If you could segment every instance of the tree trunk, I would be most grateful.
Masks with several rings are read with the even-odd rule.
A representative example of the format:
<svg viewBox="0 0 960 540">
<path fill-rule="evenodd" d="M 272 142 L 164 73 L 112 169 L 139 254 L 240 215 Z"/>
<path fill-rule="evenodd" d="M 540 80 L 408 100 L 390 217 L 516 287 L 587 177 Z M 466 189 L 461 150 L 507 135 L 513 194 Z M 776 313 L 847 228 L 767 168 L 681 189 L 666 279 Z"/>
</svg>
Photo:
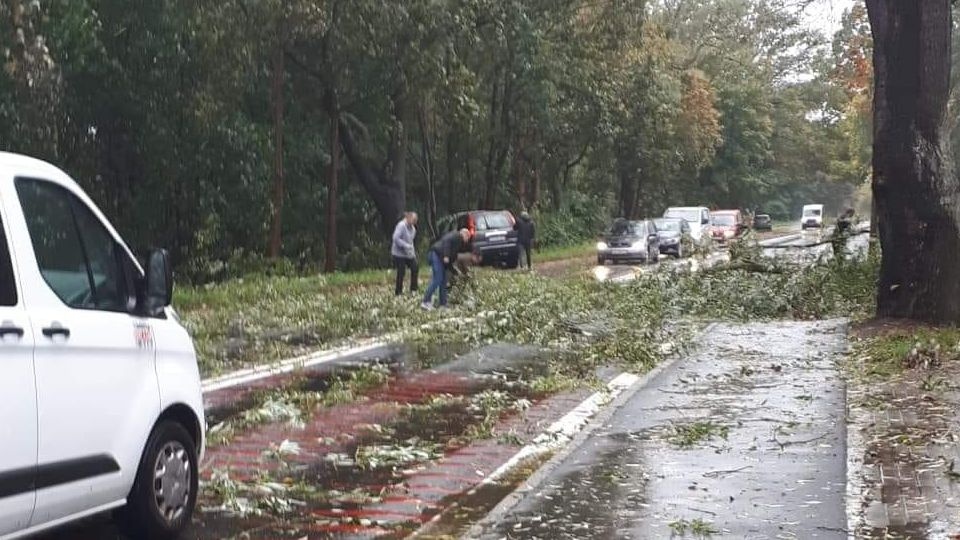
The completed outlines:
<svg viewBox="0 0 960 540">
<path fill-rule="evenodd" d="M 513 154 L 512 173 L 517 201 L 518 206 L 520 206 L 522 210 L 526 210 L 527 196 L 527 188 L 526 173 L 524 165 L 525 163 L 525 149 L 523 140 L 518 140 L 514 147 Z"/>
<path fill-rule="evenodd" d="M 421 139 L 421 167 L 427 186 L 427 205 L 426 222 L 431 233 L 435 232 L 437 216 L 436 173 L 435 169 L 433 144 L 430 134 L 430 124 L 427 119 L 427 113 L 422 103 L 419 108 L 418 118 L 419 128 Z"/>
<path fill-rule="evenodd" d="M 282 244 L 282 213 L 285 195 L 283 152 L 284 94 L 284 63 L 283 34 L 282 23 L 278 27 L 278 32 L 276 48 L 273 56 L 272 99 L 274 139 L 274 158 L 273 181 L 271 208 L 271 224 L 268 249 L 268 257 L 272 259 L 280 256 Z"/>
<path fill-rule="evenodd" d="M 330 167 L 328 173 L 328 185 L 327 202 L 325 259 L 324 272 L 331 273 L 336 270 L 337 246 L 337 214 L 339 170 L 340 136 L 339 119 L 335 114 L 331 117 L 330 134 Z"/>
<path fill-rule="evenodd" d="M 532 184 L 528 196 L 527 208 L 532 211 L 538 207 L 541 196 L 541 188 L 542 184 L 541 169 L 538 164 L 534 164 L 531 172 L 532 176 Z"/>
<path fill-rule="evenodd" d="M 635 210 L 635 203 L 637 199 L 635 180 L 631 175 L 625 172 L 620 172 L 620 203 L 621 217 L 629 220 L 634 219 Z"/>
<path fill-rule="evenodd" d="M 405 169 L 394 167 L 386 167 L 382 170 L 377 170 L 373 168 L 359 147 L 358 143 L 341 117 L 339 122 L 340 130 L 340 143 L 345 156 L 355 172 L 358 179 L 365 190 L 374 202 L 381 219 L 381 227 L 386 236 L 391 233 L 396 222 L 404 211 L 405 201 L 405 185 L 404 178 L 398 175 Z M 397 137 L 402 135 L 402 131 L 396 130 L 392 136 Z M 403 160 L 402 155 L 393 156 Z"/>
<path fill-rule="evenodd" d="M 499 143 L 498 123 L 499 115 L 498 111 L 500 106 L 499 85 L 499 76 L 493 80 L 490 108 L 489 137 L 490 138 L 489 145 L 484 173 L 484 184 L 481 197 L 477 206 L 480 208 L 486 208 L 493 203 L 495 196 L 495 185 L 496 177 L 495 168 L 498 161 Z"/>
<path fill-rule="evenodd" d="M 454 201 L 455 189 L 458 183 L 459 175 L 459 163 L 457 157 L 458 141 L 458 137 L 455 129 L 450 129 L 445 142 L 446 146 L 446 162 L 447 176 L 445 186 L 446 191 L 445 204 L 445 213 L 452 213 L 454 210 Z M 470 200 L 470 183 L 467 181 L 466 186 L 467 196 L 466 200 Z M 469 160 L 465 165 L 469 167 Z M 438 231 L 431 231 L 435 234 Z M 468 175 L 467 180 L 470 180 Z"/>
<path fill-rule="evenodd" d="M 960 323 L 960 182 L 954 174 L 946 151 L 945 118 L 949 89 L 951 52 L 951 0 L 866 0 L 874 37 L 874 58 L 875 76 L 873 186 L 882 252 L 882 260 L 877 296 L 877 316 L 910 318 L 937 322 Z"/>
</svg>

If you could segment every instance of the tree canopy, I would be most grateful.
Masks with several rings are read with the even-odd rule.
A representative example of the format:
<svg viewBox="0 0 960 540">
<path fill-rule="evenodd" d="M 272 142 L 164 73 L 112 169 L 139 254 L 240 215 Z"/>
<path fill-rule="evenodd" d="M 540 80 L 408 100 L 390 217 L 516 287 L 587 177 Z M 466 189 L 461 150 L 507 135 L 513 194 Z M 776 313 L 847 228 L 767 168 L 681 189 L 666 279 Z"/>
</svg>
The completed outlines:
<svg viewBox="0 0 960 540">
<path fill-rule="evenodd" d="M 421 212 L 427 232 L 446 213 L 477 207 L 531 210 L 540 222 L 546 244 L 589 238 L 609 217 L 659 214 L 670 203 L 755 208 L 789 219 L 804 201 L 844 202 L 869 173 L 869 31 L 863 9 L 851 11 L 837 36 L 822 36 L 803 27 L 800 10 L 788 0 L 350 0 L 225 0 L 221 2 L 85 0 L 11 0 L 0 5 L 0 48 L 5 58 L 0 80 L 0 148 L 50 159 L 76 178 L 134 244 L 170 246 L 181 273 L 199 279 L 215 278 L 225 262 L 277 255 L 306 268 L 321 263 L 326 247 L 333 247 L 336 268 L 376 265 L 386 259 L 385 234 L 405 208 Z"/>
</svg>

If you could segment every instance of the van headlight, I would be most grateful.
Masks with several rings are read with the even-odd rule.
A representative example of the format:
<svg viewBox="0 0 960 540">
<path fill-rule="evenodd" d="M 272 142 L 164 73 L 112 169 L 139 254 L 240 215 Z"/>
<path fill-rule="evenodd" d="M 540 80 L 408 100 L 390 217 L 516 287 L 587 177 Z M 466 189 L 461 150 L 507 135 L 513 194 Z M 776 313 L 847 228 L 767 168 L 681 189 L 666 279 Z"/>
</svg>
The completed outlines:
<svg viewBox="0 0 960 540">
<path fill-rule="evenodd" d="M 601 241 L 596 244 L 596 247 L 598 251 L 604 251 L 608 249 L 608 245 L 604 242 Z"/>
</svg>

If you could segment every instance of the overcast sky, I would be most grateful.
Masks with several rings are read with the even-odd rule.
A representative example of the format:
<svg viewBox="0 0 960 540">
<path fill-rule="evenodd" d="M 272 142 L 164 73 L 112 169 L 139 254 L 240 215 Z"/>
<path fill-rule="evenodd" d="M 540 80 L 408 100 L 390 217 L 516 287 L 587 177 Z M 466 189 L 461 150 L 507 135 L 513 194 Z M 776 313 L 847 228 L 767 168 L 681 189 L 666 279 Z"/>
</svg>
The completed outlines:
<svg viewBox="0 0 960 540">
<path fill-rule="evenodd" d="M 814 29 L 824 32 L 827 37 L 832 37 L 833 33 L 839 29 L 841 16 L 845 10 L 849 9 L 857 2 L 861 2 L 864 0 L 817 0 L 811 6 L 807 7 L 804 13 L 807 25 Z"/>
</svg>

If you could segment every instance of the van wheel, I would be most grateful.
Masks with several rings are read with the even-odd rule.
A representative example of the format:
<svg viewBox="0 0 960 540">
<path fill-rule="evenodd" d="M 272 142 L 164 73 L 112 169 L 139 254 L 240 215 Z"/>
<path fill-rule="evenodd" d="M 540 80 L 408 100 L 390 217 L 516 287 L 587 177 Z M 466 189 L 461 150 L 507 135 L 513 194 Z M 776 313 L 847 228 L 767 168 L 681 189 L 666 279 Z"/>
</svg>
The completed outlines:
<svg viewBox="0 0 960 540">
<path fill-rule="evenodd" d="M 184 427 L 176 422 L 165 421 L 157 425 L 149 438 L 139 466 L 134 484 L 121 515 L 121 526 L 133 538 L 141 538 L 153 540 L 169 540 L 179 535 L 190 522 L 196 502 L 198 487 L 198 472 L 196 447 L 192 438 Z"/>
</svg>

